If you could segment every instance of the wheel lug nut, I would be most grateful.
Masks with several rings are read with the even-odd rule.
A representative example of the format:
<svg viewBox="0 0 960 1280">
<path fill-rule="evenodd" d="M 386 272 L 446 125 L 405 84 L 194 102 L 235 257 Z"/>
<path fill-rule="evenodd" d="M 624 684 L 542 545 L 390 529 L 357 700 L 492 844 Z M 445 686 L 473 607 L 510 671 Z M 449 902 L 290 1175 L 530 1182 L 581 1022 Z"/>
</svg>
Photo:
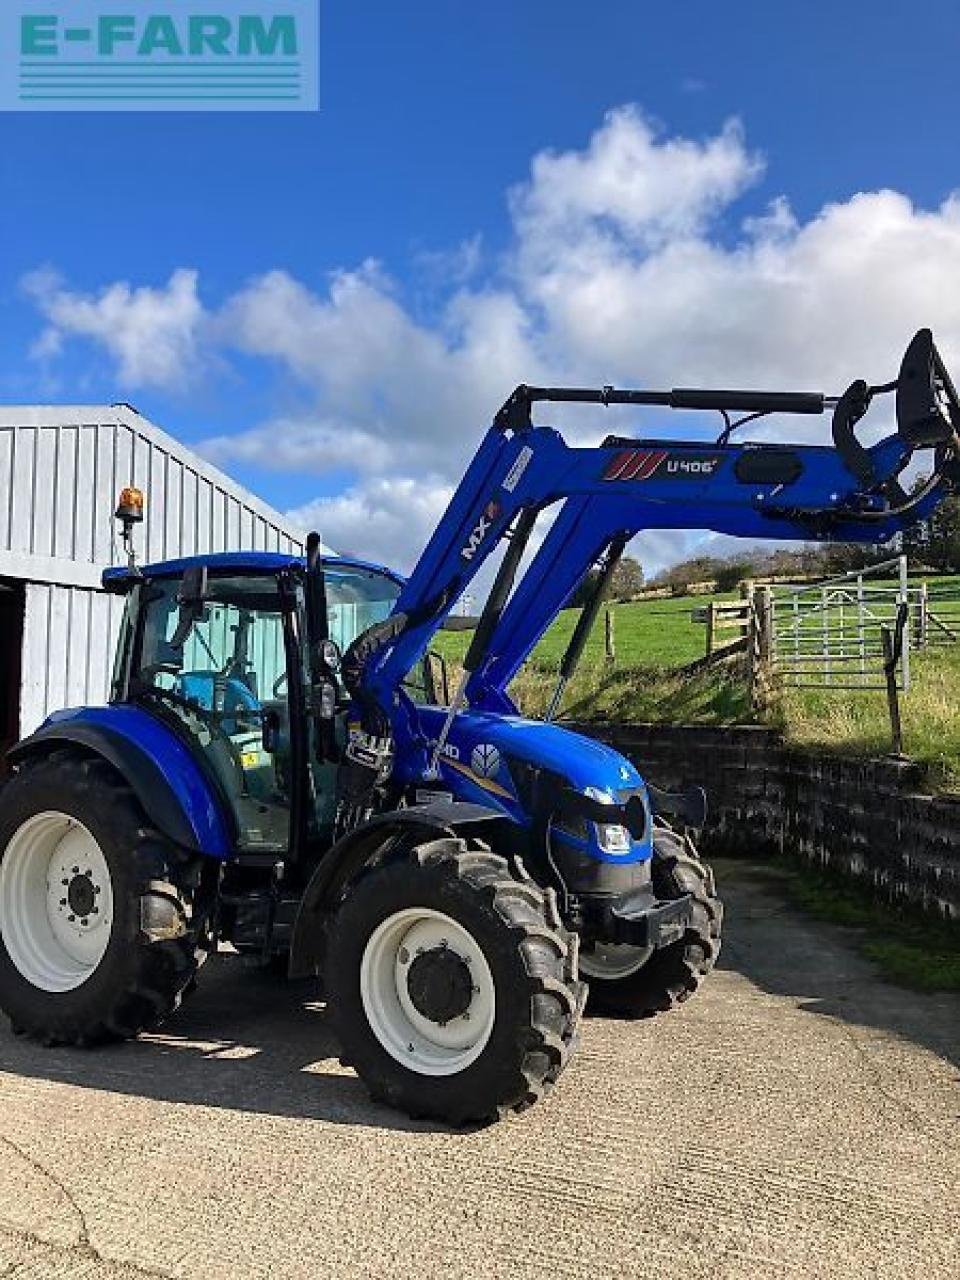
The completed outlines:
<svg viewBox="0 0 960 1280">
<path fill-rule="evenodd" d="M 65 899 L 65 898 L 60 900 L 59 904 L 62 908 L 63 907 L 67 905 L 67 899 Z"/>
<path fill-rule="evenodd" d="M 71 913 L 68 917 L 68 921 L 73 924 L 76 920 L 76 916 L 72 914 Z"/>
<path fill-rule="evenodd" d="M 65 887 L 69 885 L 69 880 L 65 878 L 61 880 L 61 884 Z"/>
<path fill-rule="evenodd" d="M 409 962 L 410 957 L 409 952 L 406 947 L 401 947 L 398 953 L 398 957 L 400 964 L 405 965 Z"/>
<path fill-rule="evenodd" d="M 74 875 L 78 875 L 79 873 L 79 867 L 75 865 L 72 869 L 72 874 Z"/>
<path fill-rule="evenodd" d="M 101 887 L 95 884 L 94 889 L 94 894 L 96 895 L 100 895 L 101 891 Z"/>
<path fill-rule="evenodd" d="M 88 927 L 89 923 L 89 919 L 85 918 L 81 921 L 82 926 L 84 927 Z"/>
<path fill-rule="evenodd" d="M 462 1016 L 463 1020 L 470 1020 L 470 1015 L 469 1011 L 465 1011 Z"/>
</svg>

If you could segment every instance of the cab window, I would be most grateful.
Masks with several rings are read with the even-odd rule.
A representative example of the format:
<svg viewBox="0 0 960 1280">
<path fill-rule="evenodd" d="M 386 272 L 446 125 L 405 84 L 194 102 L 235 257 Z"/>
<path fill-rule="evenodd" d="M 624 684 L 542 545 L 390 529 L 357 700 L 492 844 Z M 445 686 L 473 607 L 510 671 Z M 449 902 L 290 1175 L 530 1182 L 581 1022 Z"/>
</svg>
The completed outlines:
<svg viewBox="0 0 960 1280">
<path fill-rule="evenodd" d="M 276 578 L 255 575 L 210 576 L 202 601 L 186 606 L 179 597 L 181 579 L 163 579 L 143 584 L 139 644 L 132 667 L 131 693 L 157 702 L 168 717 L 174 717 L 212 767 L 235 812 L 241 848 L 275 851 L 286 849 L 289 839 L 291 764 L 284 614 Z"/>
<path fill-rule="evenodd" d="M 326 563 L 324 572 L 327 600 L 329 637 L 344 652 L 355 639 L 369 627 L 384 620 L 391 614 L 400 592 L 400 585 L 377 571 Z"/>
</svg>

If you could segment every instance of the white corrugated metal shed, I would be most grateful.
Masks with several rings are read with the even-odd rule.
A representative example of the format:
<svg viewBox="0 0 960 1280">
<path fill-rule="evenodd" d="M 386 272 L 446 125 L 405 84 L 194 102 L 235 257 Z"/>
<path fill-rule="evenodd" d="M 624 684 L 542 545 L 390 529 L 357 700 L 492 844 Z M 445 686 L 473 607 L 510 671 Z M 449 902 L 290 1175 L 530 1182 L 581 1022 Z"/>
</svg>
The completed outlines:
<svg viewBox="0 0 960 1280">
<path fill-rule="evenodd" d="M 105 701 L 122 601 L 99 590 L 103 567 L 124 561 L 113 516 L 119 489 L 133 484 L 146 493 L 145 519 L 134 535 L 138 556 L 145 562 L 225 550 L 302 551 L 303 531 L 129 407 L 115 406 L 0 406 L 0 503 L 0 579 L 24 585 L 20 684 L 19 733 L 29 733 L 52 709 Z M 11 627 L 11 610 L 4 610 L 4 627 Z"/>
</svg>

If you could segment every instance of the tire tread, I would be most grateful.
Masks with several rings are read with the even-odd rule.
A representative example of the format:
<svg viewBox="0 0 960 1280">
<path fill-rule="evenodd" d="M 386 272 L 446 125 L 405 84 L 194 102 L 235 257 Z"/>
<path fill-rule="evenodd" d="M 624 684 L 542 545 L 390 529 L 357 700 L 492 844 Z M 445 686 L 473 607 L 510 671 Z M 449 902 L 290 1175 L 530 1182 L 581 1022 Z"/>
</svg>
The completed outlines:
<svg viewBox="0 0 960 1280">
<path fill-rule="evenodd" d="M 519 878 L 509 861 L 475 841 L 448 836 L 413 848 L 411 874 L 418 868 L 442 868 L 448 878 L 466 884 L 500 919 L 520 956 L 525 977 L 529 1015 L 514 1033 L 515 1069 L 501 1071 L 497 1095 L 478 1098 L 459 1096 L 454 1103 L 439 1104 L 426 1088 L 412 1096 L 397 1083 L 398 1075 L 413 1076 L 400 1065 L 361 1072 L 372 1098 L 402 1108 L 415 1117 L 437 1119 L 455 1126 L 488 1123 L 529 1108 L 550 1090 L 571 1057 L 584 1004 L 584 986 L 578 979 L 576 938 L 564 929 L 548 894 L 526 875 Z M 332 1007 L 333 1020 L 345 1048 L 340 1061 L 357 1069 L 359 1055 L 353 1042 L 355 1012 L 338 1007 L 335 1001 Z M 337 961 L 338 934 L 335 920 L 329 953 L 334 967 Z M 362 892 L 363 876 L 353 891 Z"/>
<path fill-rule="evenodd" d="M 10 1017 L 16 1033 L 49 1046 L 88 1047 L 134 1037 L 142 1031 L 154 1029 L 178 1008 L 184 995 L 192 989 L 197 970 L 207 955 L 194 912 L 194 895 L 187 886 L 190 855 L 170 844 L 149 821 L 134 794 L 116 770 L 101 759 L 62 748 L 38 759 L 25 761 L 4 788 L 4 801 L 9 804 L 12 792 L 19 804 L 28 804 L 32 791 L 42 790 L 90 797 L 109 818 L 109 829 L 116 843 L 130 841 L 125 855 L 134 863 L 131 881 L 139 895 L 154 891 L 174 901 L 187 926 L 181 938 L 151 942 L 140 935 L 136 938 L 134 963 L 117 965 L 118 986 L 94 1016 L 82 1020 L 76 1015 L 53 1015 L 46 1000 L 37 997 L 34 1008 L 23 1008 L 22 994 L 16 998 L 17 1012 Z M 10 993 L 0 988 L 0 1005 L 5 1006 Z"/>
</svg>

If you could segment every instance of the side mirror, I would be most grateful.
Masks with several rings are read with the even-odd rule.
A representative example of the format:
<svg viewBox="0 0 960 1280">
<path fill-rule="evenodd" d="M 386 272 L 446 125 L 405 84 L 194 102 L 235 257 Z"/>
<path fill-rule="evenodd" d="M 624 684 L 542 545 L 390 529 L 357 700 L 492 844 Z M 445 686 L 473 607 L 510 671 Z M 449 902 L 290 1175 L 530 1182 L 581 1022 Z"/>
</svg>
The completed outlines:
<svg viewBox="0 0 960 1280">
<path fill-rule="evenodd" d="M 322 641 L 320 647 L 322 660 L 327 670 L 331 674 L 335 674 L 339 671 L 342 659 L 342 654 L 340 648 L 334 640 L 327 639 Z"/>
<path fill-rule="evenodd" d="M 318 646 L 319 663 L 314 663 L 313 702 L 314 710 L 319 720 L 329 722 L 334 720 L 336 715 L 338 689 L 334 677 L 340 667 L 342 656 L 338 645 L 330 639 L 323 639 Z"/>
</svg>

